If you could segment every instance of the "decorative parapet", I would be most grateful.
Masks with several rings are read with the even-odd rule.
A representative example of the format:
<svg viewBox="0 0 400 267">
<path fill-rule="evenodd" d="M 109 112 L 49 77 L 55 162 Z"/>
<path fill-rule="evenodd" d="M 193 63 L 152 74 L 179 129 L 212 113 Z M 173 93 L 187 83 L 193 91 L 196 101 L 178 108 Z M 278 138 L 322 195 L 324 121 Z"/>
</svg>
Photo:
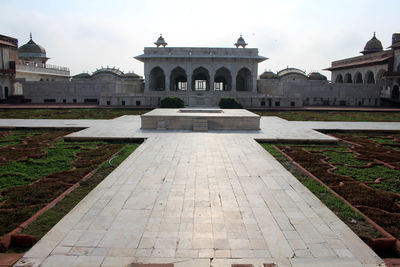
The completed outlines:
<svg viewBox="0 0 400 267">
<path fill-rule="evenodd" d="M 266 60 L 267 58 L 260 56 L 257 48 L 245 48 L 241 49 L 235 48 L 214 48 L 186 47 L 166 47 L 160 48 L 148 47 L 144 47 L 144 54 L 140 55 L 135 58 L 141 61 L 151 58 L 226 58 L 253 59 L 259 62 Z"/>
<path fill-rule="evenodd" d="M 27 61 L 19 60 L 16 65 L 16 70 L 20 72 L 38 73 L 49 74 L 57 75 L 62 76 L 70 76 L 70 72 L 69 68 L 65 67 L 47 64 L 37 63 L 31 61 Z"/>
</svg>

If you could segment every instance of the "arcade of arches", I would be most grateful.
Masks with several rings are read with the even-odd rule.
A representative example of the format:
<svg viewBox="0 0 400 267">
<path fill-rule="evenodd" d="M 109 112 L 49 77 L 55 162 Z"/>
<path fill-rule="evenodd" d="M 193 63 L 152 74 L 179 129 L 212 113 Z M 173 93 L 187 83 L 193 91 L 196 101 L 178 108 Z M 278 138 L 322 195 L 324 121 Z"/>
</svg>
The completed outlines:
<svg viewBox="0 0 400 267">
<path fill-rule="evenodd" d="M 381 80 L 382 80 L 383 77 L 385 73 L 385 70 L 381 69 L 376 74 L 376 75 L 371 71 L 370 70 L 365 73 L 364 76 L 361 72 L 357 72 L 352 75 L 351 73 L 347 73 L 343 74 L 341 73 L 337 74 L 335 79 L 335 83 L 343 83 L 370 84 L 374 84 Z"/>
<path fill-rule="evenodd" d="M 224 67 L 217 69 L 214 73 L 210 73 L 205 67 L 199 67 L 193 70 L 193 72 L 188 74 L 182 67 L 176 67 L 173 69 L 168 77 L 161 67 L 157 66 L 152 69 L 149 76 L 149 87 L 151 91 L 164 91 L 168 89 L 172 91 L 190 90 L 195 91 L 251 91 L 253 86 L 252 72 L 248 68 L 244 67 L 239 70 L 236 76 L 232 77 L 231 71 Z"/>
</svg>

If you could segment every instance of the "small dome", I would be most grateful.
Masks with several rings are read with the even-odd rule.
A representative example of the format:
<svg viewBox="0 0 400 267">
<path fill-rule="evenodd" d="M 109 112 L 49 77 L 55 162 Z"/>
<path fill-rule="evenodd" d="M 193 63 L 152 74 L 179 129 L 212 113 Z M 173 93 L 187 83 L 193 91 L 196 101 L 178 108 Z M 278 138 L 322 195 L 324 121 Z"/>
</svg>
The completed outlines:
<svg viewBox="0 0 400 267">
<path fill-rule="evenodd" d="M 73 76 L 72 78 L 75 79 L 90 79 L 91 77 L 92 76 L 88 73 L 80 73 L 78 74 Z"/>
<path fill-rule="evenodd" d="M 157 47 L 161 46 L 165 47 L 167 44 L 162 36 L 162 34 L 160 34 L 160 36 L 156 42 L 154 43 Z"/>
<path fill-rule="evenodd" d="M 46 56 L 46 50 L 41 46 L 35 43 L 32 39 L 32 35 L 30 35 L 30 40 L 26 44 L 22 46 L 18 49 L 18 53 L 20 58 L 40 58 L 47 59 Z"/>
<path fill-rule="evenodd" d="M 129 73 L 125 73 L 124 76 L 125 78 L 130 79 L 142 79 L 142 76 L 139 75 L 133 72 L 127 72 Z"/>
<path fill-rule="evenodd" d="M 382 43 L 376 38 L 375 33 L 374 34 L 371 40 L 368 41 L 365 46 L 363 51 L 361 53 L 365 55 L 368 54 L 382 51 L 383 49 Z"/>
<path fill-rule="evenodd" d="M 110 74 L 114 75 L 118 77 L 121 77 L 125 74 L 122 71 L 116 68 L 115 67 L 111 68 L 107 66 L 107 68 L 105 68 L 97 69 L 94 73 L 93 71 L 92 77 L 97 75 L 104 74 Z"/>
<path fill-rule="evenodd" d="M 278 75 L 271 71 L 266 71 L 260 75 L 260 79 L 278 79 Z"/>
<path fill-rule="evenodd" d="M 327 77 L 318 72 L 312 72 L 308 74 L 309 81 L 310 80 L 327 80 Z"/>
<path fill-rule="evenodd" d="M 247 44 L 243 38 L 241 34 L 240 36 L 235 44 L 234 44 L 236 47 L 237 48 L 240 46 L 244 48 L 248 45 Z"/>
<path fill-rule="evenodd" d="M 278 71 L 277 75 L 280 77 L 287 76 L 285 75 L 295 74 L 300 75 L 306 77 L 307 77 L 304 71 L 301 70 L 296 68 L 291 68 L 287 67 L 287 68 L 280 71 Z"/>
</svg>

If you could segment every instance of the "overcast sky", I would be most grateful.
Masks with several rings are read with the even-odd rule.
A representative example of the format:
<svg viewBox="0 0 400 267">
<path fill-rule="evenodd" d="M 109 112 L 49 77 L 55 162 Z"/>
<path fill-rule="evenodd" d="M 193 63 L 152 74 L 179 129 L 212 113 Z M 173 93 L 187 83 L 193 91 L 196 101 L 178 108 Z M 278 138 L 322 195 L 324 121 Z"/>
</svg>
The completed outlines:
<svg viewBox="0 0 400 267">
<path fill-rule="evenodd" d="M 270 59 L 259 64 L 259 74 L 266 70 L 276 71 L 288 67 L 294 67 L 307 71 L 319 71 L 330 66 L 331 61 L 359 55 L 365 44 L 372 36 L 374 31 L 385 48 L 390 46 L 392 33 L 400 31 L 399 14 L 400 0 L 261 0 L 231 1 L 211 0 L 192 1 L 188 0 L 137 1 L 129 0 L 70 0 L 66 1 L 44 0 L 37 1 L 27 0 L 1 0 L 0 34 L 18 38 L 20 47 L 29 40 L 29 33 L 32 32 L 34 41 L 46 49 L 50 64 L 65 66 L 69 67 L 73 75 L 84 71 L 90 73 L 103 66 L 117 67 L 124 71 L 133 71 L 143 76 L 143 64 L 132 57 L 143 53 L 143 47 L 152 46 L 161 32 L 170 46 L 223 47 L 232 47 L 241 33 L 250 47 L 258 48 L 261 55 Z M 324 74 L 330 77 L 330 73 L 323 71 Z"/>
</svg>

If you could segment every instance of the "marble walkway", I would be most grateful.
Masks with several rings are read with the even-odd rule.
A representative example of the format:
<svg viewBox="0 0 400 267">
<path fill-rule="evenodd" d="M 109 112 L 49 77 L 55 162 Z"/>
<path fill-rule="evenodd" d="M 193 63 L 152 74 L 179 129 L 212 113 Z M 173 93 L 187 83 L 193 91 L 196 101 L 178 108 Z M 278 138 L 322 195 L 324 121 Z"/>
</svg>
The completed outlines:
<svg viewBox="0 0 400 267">
<path fill-rule="evenodd" d="M 320 133 L 313 129 L 375 129 L 400 130 L 400 123 L 355 123 L 289 122 L 275 117 L 261 118 L 261 131 L 243 132 L 219 132 L 197 133 L 181 131 L 140 131 L 140 116 L 124 116 L 113 120 L 0 120 L 0 127 L 70 127 L 87 128 L 68 136 L 72 138 L 132 138 L 147 137 L 146 141 L 54 227 L 18 262 L 16 266 L 86 266 L 123 266 L 133 262 L 152 263 L 173 263 L 177 266 L 229 266 L 234 263 L 245 263 L 260 267 L 264 263 L 274 263 L 280 266 L 379 266 L 384 262 L 339 219 L 254 140 L 295 140 L 334 141 L 334 138 Z"/>
</svg>

